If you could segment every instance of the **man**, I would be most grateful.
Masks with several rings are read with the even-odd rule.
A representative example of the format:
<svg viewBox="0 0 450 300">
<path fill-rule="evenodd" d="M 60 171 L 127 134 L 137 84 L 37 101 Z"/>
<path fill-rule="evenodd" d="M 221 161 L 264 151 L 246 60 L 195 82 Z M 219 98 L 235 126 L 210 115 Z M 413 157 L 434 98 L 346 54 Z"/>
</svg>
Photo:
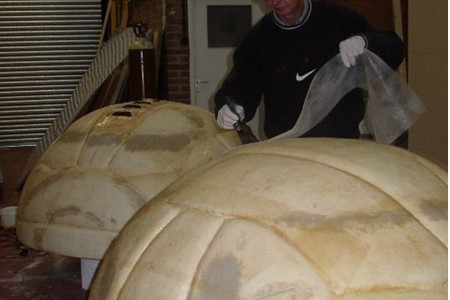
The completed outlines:
<svg viewBox="0 0 450 300">
<path fill-rule="evenodd" d="M 234 124 L 239 120 L 247 122 L 252 119 L 262 98 L 265 104 L 264 131 L 268 138 L 278 135 L 292 128 L 299 117 L 305 97 L 313 77 L 326 62 L 339 53 L 343 64 L 347 67 L 354 67 L 358 55 L 362 54 L 366 47 L 380 57 L 393 69 L 397 69 L 404 57 L 404 46 L 400 38 L 393 32 L 375 30 L 361 15 L 343 6 L 325 2 L 306 0 L 265 0 L 267 6 L 271 11 L 260 20 L 244 38 L 234 52 L 233 61 L 234 65 L 215 97 L 217 122 L 223 129 L 232 129 Z M 302 136 L 354 138 L 360 138 L 358 126 L 364 115 L 364 102 L 359 88 L 346 94 L 328 116 Z"/>
</svg>

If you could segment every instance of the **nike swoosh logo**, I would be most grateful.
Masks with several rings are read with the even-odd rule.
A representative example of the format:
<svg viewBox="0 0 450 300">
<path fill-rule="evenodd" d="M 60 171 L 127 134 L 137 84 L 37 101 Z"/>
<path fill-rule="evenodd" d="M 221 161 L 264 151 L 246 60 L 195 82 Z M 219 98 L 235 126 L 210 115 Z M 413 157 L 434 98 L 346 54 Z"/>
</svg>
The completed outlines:
<svg viewBox="0 0 450 300">
<path fill-rule="evenodd" d="M 309 76 L 314 72 L 315 72 L 316 69 L 313 69 L 313 70 L 301 76 L 297 73 L 296 76 L 296 80 L 300 82 L 301 81 L 302 81 Z"/>
</svg>

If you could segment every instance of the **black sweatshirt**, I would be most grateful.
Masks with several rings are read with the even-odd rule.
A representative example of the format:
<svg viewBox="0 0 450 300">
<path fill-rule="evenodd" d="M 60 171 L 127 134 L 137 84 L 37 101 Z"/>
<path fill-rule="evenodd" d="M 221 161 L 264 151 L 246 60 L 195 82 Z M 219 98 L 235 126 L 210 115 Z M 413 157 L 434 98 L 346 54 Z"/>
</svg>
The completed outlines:
<svg viewBox="0 0 450 300">
<path fill-rule="evenodd" d="M 379 56 L 393 69 L 397 69 L 404 57 L 404 44 L 394 32 L 374 30 L 363 17 L 354 11 L 339 5 L 317 1 L 313 1 L 308 16 L 298 28 L 281 27 L 275 22 L 273 13 L 266 14 L 250 31 L 235 50 L 233 58 L 234 66 L 215 96 L 216 112 L 227 102 L 226 96 L 244 107 L 246 122 L 252 119 L 263 96 L 265 106 L 264 129 L 267 137 L 273 137 L 292 128 L 298 118 L 311 81 L 319 69 L 329 60 L 339 53 L 339 42 L 358 34 L 365 38 L 367 48 Z M 330 113 L 327 117 L 303 136 L 355 138 L 359 137 L 358 124 L 363 119 L 365 107 L 360 89 L 355 89 L 347 94 Z"/>
</svg>

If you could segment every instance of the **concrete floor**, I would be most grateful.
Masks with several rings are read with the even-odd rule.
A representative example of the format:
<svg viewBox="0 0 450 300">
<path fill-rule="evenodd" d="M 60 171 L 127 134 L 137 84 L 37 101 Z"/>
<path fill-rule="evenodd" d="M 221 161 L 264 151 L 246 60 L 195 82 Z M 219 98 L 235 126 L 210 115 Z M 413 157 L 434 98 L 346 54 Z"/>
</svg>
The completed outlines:
<svg viewBox="0 0 450 300">
<path fill-rule="evenodd" d="M 8 299 L 59 300 L 82 300 L 87 299 L 88 293 L 81 288 L 80 259 L 67 257 L 26 248 L 16 239 L 15 228 L 0 228 L 0 300 Z M 23 173 L 32 148 L 0 148 L 0 164 L 3 177 L 0 204 L 0 208 L 17 204 L 20 196 L 20 184 L 23 179 Z"/>
</svg>

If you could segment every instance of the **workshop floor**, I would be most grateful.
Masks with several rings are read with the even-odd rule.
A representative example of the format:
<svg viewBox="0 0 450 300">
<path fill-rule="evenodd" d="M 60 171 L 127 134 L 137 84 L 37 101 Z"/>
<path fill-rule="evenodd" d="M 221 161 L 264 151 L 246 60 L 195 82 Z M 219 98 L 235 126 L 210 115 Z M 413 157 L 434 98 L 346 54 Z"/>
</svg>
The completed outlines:
<svg viewBox="0 0 450 300">
<path fill-rule="evenodd" d="M 81 286 L 80 265 L 79 259 L 71 258 L 26 248 L 16 238 L 14 228 L 0 228 L 0 300 L 8 299 L 59 300 L 82 300 L 87 299 L 87 292 L 83 290 Z M 32 149 L 28 148 L 0 148 L 0 163 L 3 179 L 0 202 L 0 208 L 18 204 L 20 193 L 16 188 L 22 177 L 22 173 Z"/>
</svg>

